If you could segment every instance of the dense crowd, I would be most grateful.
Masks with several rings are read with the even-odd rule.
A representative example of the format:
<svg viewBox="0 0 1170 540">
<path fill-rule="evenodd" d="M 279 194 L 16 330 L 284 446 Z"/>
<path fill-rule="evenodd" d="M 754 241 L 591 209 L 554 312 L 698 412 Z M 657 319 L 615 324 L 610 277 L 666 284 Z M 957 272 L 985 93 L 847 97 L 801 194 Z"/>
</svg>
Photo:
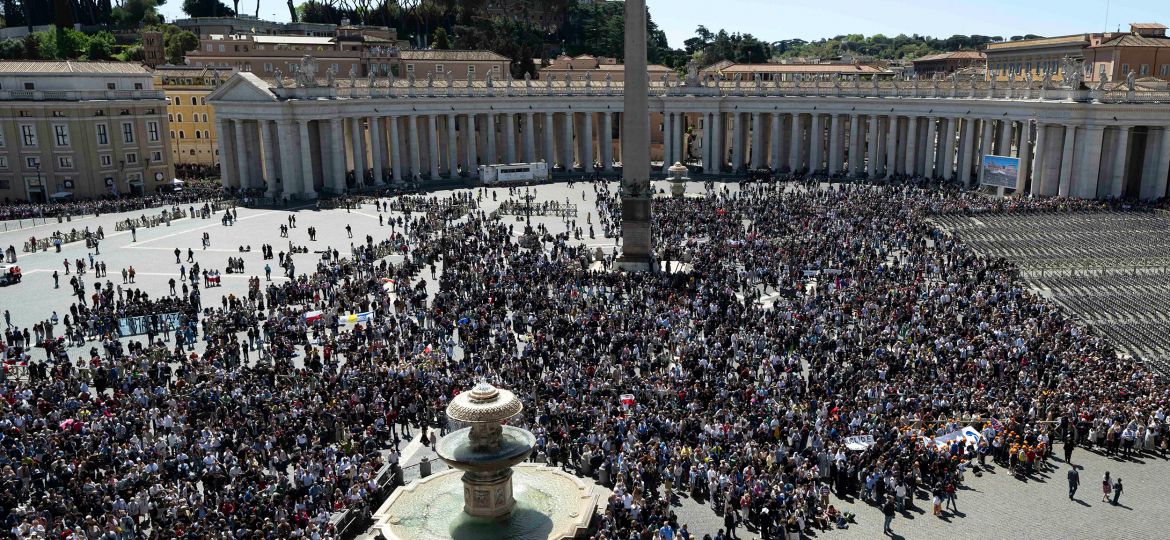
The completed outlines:
<svg viewBox="0 0 1170 540">
<path fill-rule="evenodd" d="M 995 205 L 964 192 L 906 185 L 800 188 L 791 183 L 756 183 L 696 198 L 655 200 L 654 234 L 659 251 L 689 262 L 679 273 L 590 272 L 596 254 L 573 240 L 583 234 L 575 219 L 564 217 L 565 233 L 537 226 L 535 250 L 518 245 L 520 223 L 491 216 L 466 197 L 411 201 L 412 216 L 385 216 L 384 235 L 320 257 L 310 272 L 298 274 L 281 252 L 289 281 L 253 283 L 246 298 L 225 297 L 220 308 L 196 305 L 207 352 L 199 356 L 165 339 L 108 348 L 76 362 L 48 362 L 32 380 L 7 382 L 0 405 L 0 505 L 4 527 L 16 537 L 332 538 L 330 512 L 379 504 L 376 476 L 413 427 L 440 426 L 447 399 L 482 378 L 517 391 L 527 408 L 514 422 L 536 432 L 538 458 L 607 480 L 614 492 L 595 521 L 595 539 L 669 538 L 685 528 L 669 510 L 673 496 L 698 497 L 724 516 L 725 531 L 687 531 L 688 536 L 728 534 L 746 522 L 769 538 L 785 538 L 799 530 L 846 525 L 850 517 L 833 506 L 830 495 L 861 497 L 886 509 L 913 504 L 920 493 L 951 502 L 966 473 L 990 456 L 1027 475 L 1042 467 L 1056 441 L 1126 445 L 1124 433 L 1143 434 L 1136 451 L 1165 452 L 1166 382 L 1113 353 L 1107 344 L 1024 287 L 1008 261 L 983 259 L 924 219 L 933 212 L 1046 210 L 1078 203 L 1037 201 Z M 601 182 L 594 187 L 599 223 L 608 236 L 619 235 L 613 194 Z M 972 424 L 983 432 L 982 442 L 938 445 L 924 440 Z M 369 322 L 343 325 L 343 314 L 374 312 Z M 846 436 L 872 436 L 862 450 L 846 448 Z M 428 296 L 426 279 L 437 280 L 439 292 Z"/>
</svg>

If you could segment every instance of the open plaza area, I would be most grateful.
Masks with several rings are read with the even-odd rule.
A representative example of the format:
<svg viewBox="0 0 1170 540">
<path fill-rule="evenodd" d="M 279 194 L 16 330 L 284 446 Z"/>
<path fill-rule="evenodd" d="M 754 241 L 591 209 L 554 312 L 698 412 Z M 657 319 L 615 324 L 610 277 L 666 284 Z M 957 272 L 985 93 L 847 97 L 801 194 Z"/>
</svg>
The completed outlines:
<svg viewBox="0 0 1170 540">
<path fill-rule="evenodd" d="M 670 183 L 655 181 L 653 234 L 658 273 L 615 273 L 612 258 L 621 252 L 616 182 L 577 182 L 514 188 L 467 189 L 290 208 L 238 208 L 203 214 L 203 203 L 81 217 L 0 234 L 0 247 L 15 246 L 24 280 L 0 289 L 6 328 L 0 475 L 5 530 L 22 539 L 74 534 L 79 538 L 377 538 L 366 517 L 388 497 L 398 474 L 407 485 L 445 468 L 429 445 L 452 429 L 443 412 L 454 395 L 482 380 L 513 390 L 525 407 L 510 423 L 536 435 L 531 462 L 559 467 L 597 489 L 599 506 L 585 537 L 616 539 L 680 537 L 794 538 L 875 538 L 889 513 L 893 537 L 1157 538 L 1167 529 L 1166 380 L 1146 365 L 1115 354 L 1092 313 L 1050 291 L 1054 262 L 1038 273 L 1033 258 L 1076 257 L 1085 239 L 1072 233 L 1001 254 L 1022 267 L 1003 262 L 973 230 L 1077 225 L 1104 237 L 1123 219 L 1133 236 L 1113 249 L 1137 261 L 1156 261 L 1164 241 L 1156 213 L 1108 211 L 1099 203 L 1002 202 L 938 187 L 690 182 L 685 198 L 669 199 Z M 96 249 L 82 240 L 35 253 L 20 252 L 28 237 L 102 228 Z M 189 216 L 122 232 L 116 223 L 165 211 Z M 1079 490 L 1070 499 L 1066 451 L 1078 468 Z M 1155 280 L 1152 262 L 1137 269 L 1136 285 Z M 1114 286 L 1124 286 L 1133 268 L 1108 274 Z M 1157 312 L 1127 308 L 1156 325 Z M 1102 477 L 1109 472 L 1109 502 L 1103 502 Z M 71 278 L 83 284 L 81 306 Z"/>
</svg>

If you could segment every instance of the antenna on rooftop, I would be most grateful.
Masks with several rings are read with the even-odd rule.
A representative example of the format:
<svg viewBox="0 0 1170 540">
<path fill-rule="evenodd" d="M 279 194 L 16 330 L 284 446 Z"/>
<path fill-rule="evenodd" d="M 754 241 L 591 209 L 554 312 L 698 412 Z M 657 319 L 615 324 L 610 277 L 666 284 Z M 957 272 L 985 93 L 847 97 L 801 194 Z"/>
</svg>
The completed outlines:
<svg viewBox="0 0 1170 540">
<path fill-rule="evenodd" d="M 1103 26 L 1103 32 L 1107 32 L 1108 25 L 1108 21 L 1110 10 L 1111 4 L 1111 0 L 1106 0 L 1105 22 Z M 1121 28 L 1118 28 L 1118 32 L 1119 30 Z"/>
</svg>

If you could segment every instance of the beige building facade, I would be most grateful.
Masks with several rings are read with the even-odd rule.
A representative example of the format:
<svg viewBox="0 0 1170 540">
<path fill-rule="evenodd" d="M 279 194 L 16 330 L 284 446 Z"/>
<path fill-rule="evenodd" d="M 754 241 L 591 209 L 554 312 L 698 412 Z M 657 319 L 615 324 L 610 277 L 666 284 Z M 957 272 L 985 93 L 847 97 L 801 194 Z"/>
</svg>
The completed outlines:
<svg viewBox="0 0 1170 540">
<path fill-rule="evenodd" d="M 150 193 L 173 178 L 174 170 L 170 153 L 166 103 L 163 92 L 154 88 L 151 72 L 139 65 L 115 62 L 29 61 L 0 61 L 0 200 L 45 201 L 57 194 L 68 194 L 80 198 L 132 193 Z"/>
<path fill-rule="evenodd" d="M 170 154 L 173 163 L 185 165 L 214 165 L 219 162 L 218 149 L 215 141 L 214 108 L 206 103 L 206 99 L 219 83 L 232 75 L 232 71 L 218 72 L 208 68 L 185 66 L 161 66 L 153 71 L 155 88 L 164 91 L 167 104 L 168 133 L 171 141 Z"/>
</svg>

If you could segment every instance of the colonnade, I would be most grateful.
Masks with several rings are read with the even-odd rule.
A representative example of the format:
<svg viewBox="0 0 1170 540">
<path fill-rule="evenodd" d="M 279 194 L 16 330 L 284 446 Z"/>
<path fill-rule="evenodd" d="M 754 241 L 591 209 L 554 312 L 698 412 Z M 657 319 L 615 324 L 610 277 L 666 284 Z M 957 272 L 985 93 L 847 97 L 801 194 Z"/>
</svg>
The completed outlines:
<svg viewBox="0 0 1170 540">
<path fill-rule="evenodd" d="M 616 112 L 531 112 L 517 113 L 455 113 L 345 116 L 325 119 L 276 120 L 217 117 L 224 176 L 232 186 L 255 190 L 267 186 L 266 196 L 313 198 L 322 193 L 343 193 L 361 170 L 362 184 L 372 185 L 477 176 L 479 164 L 546 162 L 590 172 L 612 172 L 620 150 L 612 128 L 620 123 Z"/>
<path fill-rule="evenodd" d="M 1158 198 L 1166 195 L 1170 166 L 1170 109 L 1156 104 L 984 98 L 683 95 L 651 95 L 652 158 L 665 168 L 677 161 L 691 166 L 694 175 L 765 169 L 843 176 L 927 176 L 974 185 L 981 182 L 983 155 L 1018 157 L 1020 173 L 1014 192 L 1047 196 Z M 515 96 L 370 96 L 326 99 L 270 98 L 257 101 L 255 92 L 223 92 L 214 98 L 225 185 L 252 188 L 265 186 L 268 196 L 312 198 L 324 193 L 340 193 L 357 186 L 475 176 L 479 165 L 539 161 L 585 173 L 610 172 L 620 163 L 621 95 Z"/>
</svg>

